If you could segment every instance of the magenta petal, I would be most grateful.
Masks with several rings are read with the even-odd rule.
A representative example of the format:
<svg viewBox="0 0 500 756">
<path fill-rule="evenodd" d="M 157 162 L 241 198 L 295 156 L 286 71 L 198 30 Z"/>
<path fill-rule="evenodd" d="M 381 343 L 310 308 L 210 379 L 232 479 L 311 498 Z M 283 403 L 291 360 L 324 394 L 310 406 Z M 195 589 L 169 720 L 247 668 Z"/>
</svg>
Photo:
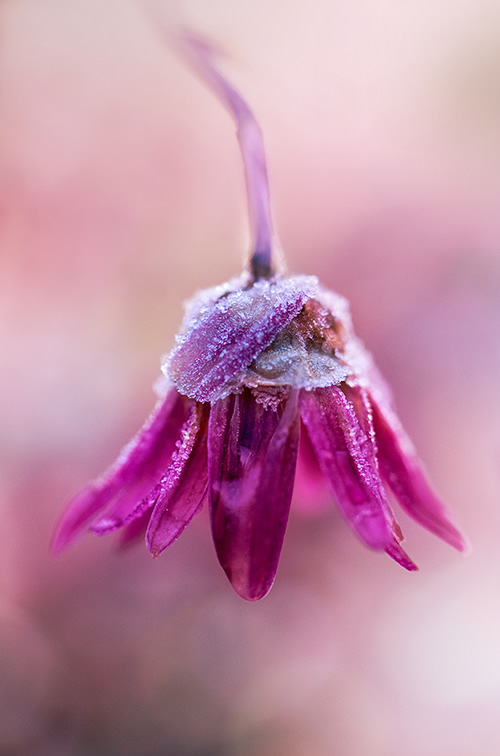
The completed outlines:
<svg viewBox="0 0 500 756">
<path fill-rule="evenodd" d="M 121 489 L 118 494 L 108 505 L 103 516 L 92 525 L 91 530 L 95 535 L 105 535 L 121 527 L 142 514 L 145 508 L 151 508 L 148 498 L 153 488 L 164 474 L 170 463 L 181 433 L 181 429 L 187 414 L 189 403 L 178 393 L 167 421 L 159 431 L 158 442 L 149 455 L 142 470 L 136 472 L 135 476 L 126 487 Z"/>
<path fill-rule="evenodd" d="M 208 483 L 207 462 L 207 430 L 210 405 L 194 404 L 190 416 L 183 427 L 180 443 L 174 454 L 170 465 L 165 475 L 144 503 L 144 509 L 154 505 L 146 535 L 146 543 L 153 556 L 157 556 L 178 537 L 196 513 L 200 510 L 206 495 Z"/>
<path fill-rule="evenodd" d="M 300 435 L 294 493 L 294 501 L 301 510 L 313 513 L 323 510 L 328 496 L 329 490 L 324 476 L 319 465 L 315 452 L 310 440 L 306 425 L 302 425 Z"/>
<path fill-rule="evenodd" d="M 339 507 L 350 524 L 364 543 L 372 548 L 387 550 L 391 556 L 401 537 L 388 504 L 377 468 L 373 435 L 369 427 L 370 418 L 367 412 L 363 420 L 368 426 L 365 430 L 361 425 L 353 405 L 346 397 L 340 388 L 335 386 L 301 392 L 301 417 L 307 428 L 321 468 L 330 485 Z"/>
<path fill-rule="evenodd" d="M 259 600 L 267 594 L 274 581 L 287 523 L 293 488 L 299 438 L 299 420 L 296 391 L 291 391 L 288 398 L 284 400 L 274 409 L 257 402 L 248 389 L 241 394 L 234 394 L 217 402 L 212 409 L 209 426 L 209 496 L 213 537 L 219 560 L 236 592 L 246 600 Z"/>
<path fill-rule="evenodd" d="M 385 548 L 385 552 L 394 560 L 403 567 L 409 571 L 418 571 L 417 565 L 413 562 L 400 545 L 395 539 L 394 541 Z"/>
<path fill-rule="evenodd" d="M 381 403 L 373 402 L 374 422 L 376 433 L 381 473 L 405 510 L 420 524 L 449 544 L 461 551 L 466 550 L 467 544 L 460 532 L 452 522 L 446 508 L 431 488 L 423 472 L 422 464 L 417 456 L 412 444 L 391 407 L 381 399 Z"/>
<path fill-rule="evenodd" d="M 148 509 L 143 510 L 139 516 L 133 519 L 127 524 L 123 528 L 120 532 L 119 548 L 126 549 L 134 544 L 145 536 L 153 508 L 151 505 Z"/>
<path fill-rule="evenodd" d="M 60 522 L 53 541 L 53 551 L 59 553 L 69 546 L 84 528 L 100 511 L 111 505 L 113 516 L 123 518 L 124 513 L 135 507 L 152 488 L 167 465 L 175 447 L 186 412 L 186 400 L 173 388 L 163 400 L 159 402 L 143 427 L 123 450 L 117 460 L 102 477 L 88 486 L 70 502 Z"/>
</svg>

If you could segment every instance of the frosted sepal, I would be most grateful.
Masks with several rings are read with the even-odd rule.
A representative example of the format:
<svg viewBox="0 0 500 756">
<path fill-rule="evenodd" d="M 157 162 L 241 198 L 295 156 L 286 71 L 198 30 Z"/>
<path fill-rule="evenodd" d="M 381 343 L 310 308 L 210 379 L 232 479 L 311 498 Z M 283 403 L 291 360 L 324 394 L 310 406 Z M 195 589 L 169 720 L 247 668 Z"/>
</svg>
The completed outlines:
<svg viewBox="0 0 500 756">
<path fill-rule="evenodd" d="M 243 288 L 245 280 L 240 278 L 241 288 L 233 288 L 235 281 L 228 285 L 221 292 L 221 287 L 198 293 L 188 305 L 182 333 L 177 336 L 177 345 L 163 363 L 162 370 L 175 385 L 180 393 L 201 402 L 214 402 L 237 390 L 234 379 L 251 364 L 276 337 L 298 314 L 306 302 L 317 295 L 319 287 L 317 278 L 312 276 L 293 276 L 295 277 L 260 280 Z"/>
</svg>

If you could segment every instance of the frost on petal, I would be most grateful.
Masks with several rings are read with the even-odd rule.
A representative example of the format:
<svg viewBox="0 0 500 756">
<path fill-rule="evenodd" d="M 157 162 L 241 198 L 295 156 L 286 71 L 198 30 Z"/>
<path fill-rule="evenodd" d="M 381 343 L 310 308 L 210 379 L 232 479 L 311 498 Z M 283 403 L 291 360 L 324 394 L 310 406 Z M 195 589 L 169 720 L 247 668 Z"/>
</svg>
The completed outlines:
<svg viewBox="0 0 500 756">
<path fill-rule="evenodd" d="M 182 429 L 181 438 L 170 465 L 164 476 L 143 503 L 143 511 L 153 508 L 146 536 L 146 543 L 153 556 L 157 556 L 178 537 L 193 517 L 201 508 L 206 495 L 208 482 L 207 467 L 207 431 L 210 408 L 208 404 L 193 404 L 190 415 Z"/>
<path fill-rule="evenodd" d="M 135 507 L 151 489 L 167 466 L 174 449 L 186 414 L 188 402 L 172 388 L 165 398 L 158 403 L 143 427 L 121 453 L 117 460 L 102 477 L 88 486 L 70 502 L 60 522 L 53 541 L 53 549 L 57 554 L 67 548 L 89 522 L 100 512 L 110 506 L 115 517 L 119 512 L 121 517 Z"/>
<path fill-rule="evenodd" d="M 299 420 L 296 391 L 292 391 L 276 405 L 258 402 L 247 388 L 242 394 L 233 394 L 217 402 L 212 409 L 209 426 L 209 497 L 213 537 L 219 561 L 237 593 L 247 600 L 258 600 L 267 594 L 274 581 L 287 522 L 292 494 L 299 439 Z"/>
<path fill-rule="evenodd" d="M 378 457 L 381 475 L 390 487 L 404 509 L 420 524 L 449 544 L 461 551 L 465 551 L 469 545 L 454 524 L 450 515 L 427 481 L 423 468 L 412 443 L 402 426 L 394 409 L 391 390 L 375 364 L 371 355 L 359 340 L 353 338 L 349 347 L 349 360 L 355 367 L 353 383 L 368 388 L 373 412 L 373 420 L 378 450 Z"/>
<path fill-rule="evenodd" d="M 301 393 L 301 417 L 307 428 L 320 466 L 329 483 L 340 509 L 352 527 L 364 543 L 374 549 L 384 550 L 408 569 L 417 569 L 398 544 L 402 536 L 388 504 L 377 466 L 373 433 L 369 408 L 365 406 L 361 419 L 340 388 L 335 386 Z"/>
<path fill-rule="evenodd" d="M 421 525 L 460 551 L 466 550 L 468 544 L 452 521 L 447 509 L 431 488 L 426 478 L 420 461 L 410 440 L 401 425 L 395 413 L 382 395 L 379 402 L 373 402 L 375 428 L 376 432 L 381 473 L 404 509 Z"/>
<path fill-rule="evenodd" d="M 255 358 L 274 340 L 277 335 L 300 311 L 307 300 L 314 296 L 318 289 L 318 283 L 316 277 L 296 276 L 297 277 L 260 280 L 245 288 L 230 291 L 216 300 L 200 306 L 194 301 L 184 325 L 184 333 L 177 337 L 178 344 L 170 354 L 162 368 L 181 393 L 200 402 L 213 402 L 227 395 L 238 386 L 238 374 L 250 365 Z"/>
</svg>

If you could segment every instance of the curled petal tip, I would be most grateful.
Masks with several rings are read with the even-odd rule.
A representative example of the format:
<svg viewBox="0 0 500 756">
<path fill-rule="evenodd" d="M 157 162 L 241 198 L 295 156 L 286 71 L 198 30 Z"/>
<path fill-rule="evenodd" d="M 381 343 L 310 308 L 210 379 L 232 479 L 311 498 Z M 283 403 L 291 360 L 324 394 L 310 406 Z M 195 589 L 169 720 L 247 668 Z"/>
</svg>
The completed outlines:
<svg viewBox="0 0 500 756">
<path fill-rule="evenodd" d="M 261 574 L 249 574 L 248 565 L 244 558 L 239 564 L 231 565 L 222 565 L 225 573 L 233 589 L 239 597 L 249 602 L 256 602 L 266 597 L 271 590 L 274 584 L 276 576 L 276 567 L 265 575 Z"/>
<path fill-rule="evenodd" d="M 159 547 L 155 541 L 155 533 L 151 531 L 150 527 L 148 526 L 145 537 L 146 546 L 151 555 L 153 559 L 157 559 L 160 556 L 164 549 Z"/>
<path fill-rule="evenodd" d="M 455 527 L 450 524 L 448 528 L 436 534 L 444 541 L 463 554 L 467 554 L 470 550 L 470 543 Z"/>
<path fill-rule="evenodd" d="M 419 570 L 418 566 L 414 563 L 398 543 L 394 542 L 388 546 L 384 549 L 385 553 L 389 556 L 400 565 L 407 570 L 411 572 L 414 572 Z"/>
<path fill-rule="evenodd" d="M 472 549 L 472 545 L 468 539 L 457 530 L 456 531 L 456 537 L 453 542 L 447 541 L 455 548 L 465 556 L 471 555 Z"/>
<path fill-rule="evenodd" d="M 90 485 L 79 494 L 71 500 L 61 518 L 57 527 L 51 543 L 51 550 L 53 554 L 59 556 L 71 546 L 82 534 L 86 528 L 87 521 L 100 509 L 105 505 L 105 499 L 98 486 Z"/>
<path fill-rule="evenodd" d="M 51 538 L 49 545 L 49 550 L 52 555 L 58 557 L 62 554 L 65 549 L 65 544 L 61 542 L 60 533 L 60 529 L 58 528 Z"/>
<path fill-rule="evenodd" d="M 468 552 L 468 542 L 453 522 L 448 510 L 429 484 L 424 471 L 423 466 L 398 419 L 390 407 L 380 399 L 373 402 L 374 422 L 377 440 L 381 473 L 402 506 L 413 519 L 460 552 Z"/>
<path fill-rule="evenodd" d="M 49 546 L 50 553 L 57 558 L 61 557 L 68 547 L 70 543 L 65 543 L 59 538 L 57 533 L 52 539 Z"/>
<path fill-rule="evenodd" d="M 232 587 L 238 595 L 241 598 L 249 602 L 256 602 L 261 600 L 267 596 L 271 589 L 274 581 L 268 585 L 260 587 L 257 589 L 247 585 L 241 585 L 236 582 L 232 582 L 229 577 Z"/>
<path fill-rule="evenodd" d="M 299 420 L 296 391 L 292 391 L 274 408 L 256 402 L 249 390 L 239 395 L 233 395 L 216 403 L 212 409 L 209 426 L 209 495 L 212 532 L 219 561 L 234 589 L 241 597 L 249 601 L 259 600 L 268 593 L 274 581 L 285 532 L 292 495 L 299 438 Z"/>
</svg>

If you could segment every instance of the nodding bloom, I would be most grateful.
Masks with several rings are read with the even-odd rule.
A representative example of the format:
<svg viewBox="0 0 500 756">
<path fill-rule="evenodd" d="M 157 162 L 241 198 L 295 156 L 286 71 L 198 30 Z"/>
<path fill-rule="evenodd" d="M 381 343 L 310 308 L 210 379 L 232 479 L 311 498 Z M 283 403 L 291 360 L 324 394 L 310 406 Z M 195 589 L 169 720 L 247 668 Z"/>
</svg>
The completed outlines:
<svg viewBox="0 0 500 756">
<path fill-rule="evenodd" d="M 250 601 L 265 597 L 274 581 L 290 509 L 300 440 L 300 454 L 315 461 L 315 474 L 324 475 L 343 517 L 366 546 L 387 554 L 409 571 L 417 569 L 400 544 L 404 538 L 387 500 L 386 485 L 413 519 L 460 551 L 466 543 L 426 480 L 419 460 L 393 409 L 390 393 L 368 353 L 353 332 L 347 300 L 323 288 L 314 276 L 290 276 L 276 268 L 265 159 L 261 131 L 247 104 L 217 70 L 212 49 L 192 36 L 184 35 L 183 46 L 200 73 L 230 111 L 236 122 L 245 170 L 252 241 L 249 267 L 239 278 L 196 294 L 187 305 L 185 319 L 175 346 L 162 365 L 165 382 L 163 394 L 147 422 L 106 473 L 71 500 L 55 534 L 54 551 L 63 551 L 85 528 L 100 536 L 121 529 L 124 544 L 144 536 L 149 550 L 156 557 L 174 542 L 208 498 L 212 532 L 218 559 L 237 594 Z"/>
</svg>

